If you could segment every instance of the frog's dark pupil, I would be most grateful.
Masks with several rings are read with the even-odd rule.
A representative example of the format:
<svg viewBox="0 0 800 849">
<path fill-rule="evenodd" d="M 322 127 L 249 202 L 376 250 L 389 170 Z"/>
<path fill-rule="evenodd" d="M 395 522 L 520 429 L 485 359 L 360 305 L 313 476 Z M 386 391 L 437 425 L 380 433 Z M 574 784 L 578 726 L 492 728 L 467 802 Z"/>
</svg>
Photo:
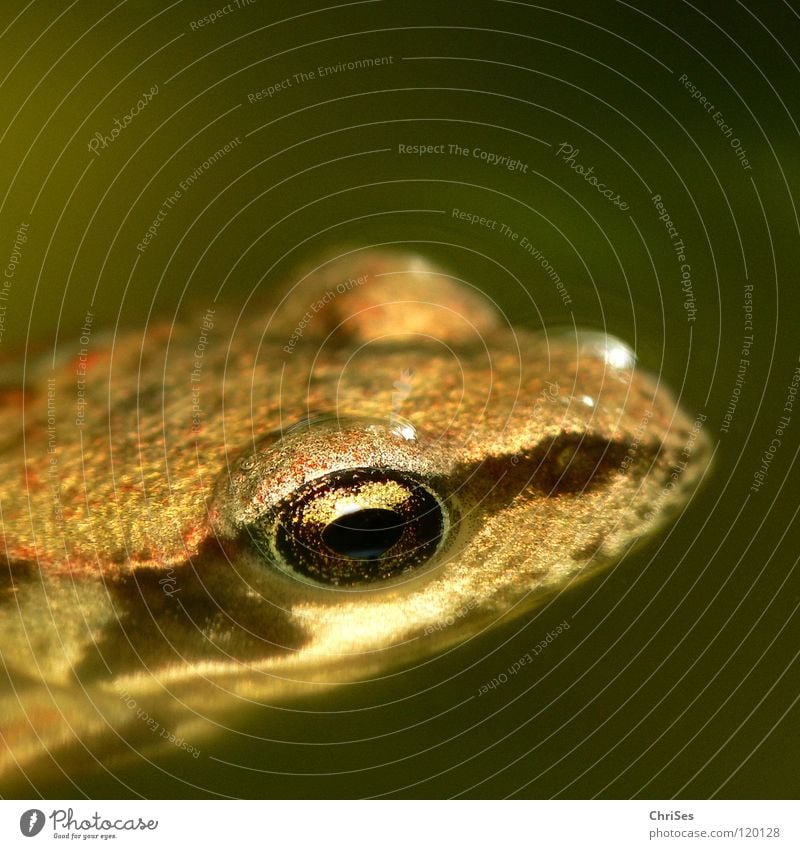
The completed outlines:
<svg viewBox="0 0 800 849">
<path fill-rule="evenodd" d="M 393 511 L 385 509 L 362 509 L 346 515 L 327 525 L 322 534 L 322 541 L 337 554 L 355 559 L 364 560 L 376 559 L 398 542 L 403 534 L 403 518 Z"/>
<path fill-rule="evenodd" d="M 411 473 L 384 469 L 363 467 L 335 471 L 307 482 L 293 491 L 265 516 L 264 522 L 258 521 L 246 529 L 249 540 L 270 559 L 275 557 L 292 572 L 318 583 L 344 587 L 384 581 L 427 563 L 439 550 L 446 532 L 446 518 L 453 519 L 452 505 L 445 514 L 444 503 L 427 484 Z M 342 515 L 340 504 L 353 510 Z"/>
</svg>

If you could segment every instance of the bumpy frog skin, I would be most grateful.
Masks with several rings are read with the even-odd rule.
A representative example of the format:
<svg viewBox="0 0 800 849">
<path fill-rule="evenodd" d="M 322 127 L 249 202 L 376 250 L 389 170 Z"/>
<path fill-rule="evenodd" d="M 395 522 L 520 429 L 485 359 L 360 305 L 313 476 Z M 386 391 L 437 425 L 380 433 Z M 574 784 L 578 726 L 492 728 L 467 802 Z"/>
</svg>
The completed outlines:
<svg viewBox="0 0 800 849">
<path fill-rule="evenodd" d="M 96 333 L 79 357 L 27 367 L 25 388 L 5 385 L 0 456 L 0 509 L 9 569 L 0 571 L 2 686 L 0 690 L 0 769 L 51 764 L 48 751 L 69 769 L 71 754 L 88 752 L 106 762 L 116 752 L 199 741 L 212 724 L 245 705 L 280 703 L 324 685 L 367 680 L 400 664 L 429 656 L 509 615 L 522 615 L 549 593 L 565 589 L 614 559 L 684 506 L 706 465 L 709 447 L 698 426 L 619 341 L 596 333 L 532 333 L 511 327 L 477 290 L 406 254 L 356 252 L 314 269 L 269 306 L 252 303 L 239 315 L 225 315 L 222 305 L 181 326 L 165 324 L 104 339 Z"/>
</svg>

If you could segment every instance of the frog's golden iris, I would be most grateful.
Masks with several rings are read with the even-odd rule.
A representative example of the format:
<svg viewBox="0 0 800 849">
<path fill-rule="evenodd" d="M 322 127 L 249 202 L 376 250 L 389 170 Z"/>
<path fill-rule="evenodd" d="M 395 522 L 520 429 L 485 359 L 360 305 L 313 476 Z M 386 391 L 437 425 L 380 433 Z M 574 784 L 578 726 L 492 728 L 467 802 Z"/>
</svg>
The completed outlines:
<svg viewBox="0 0 800 849">
<path fill-rule="evenodd" d="M 439 549 L 445 529 L 444 504 L 421 480 L 414 479 L 409 473 L 399 474 L 388 469 L 363 468 L 333 472 L 308 482 L 277 505 L 268 518 L 249 530 L 267 559 L 273 554 L 277 565 L 321 583 L 346 586 L 386 580 L 426 563 Z"/>
</svg>

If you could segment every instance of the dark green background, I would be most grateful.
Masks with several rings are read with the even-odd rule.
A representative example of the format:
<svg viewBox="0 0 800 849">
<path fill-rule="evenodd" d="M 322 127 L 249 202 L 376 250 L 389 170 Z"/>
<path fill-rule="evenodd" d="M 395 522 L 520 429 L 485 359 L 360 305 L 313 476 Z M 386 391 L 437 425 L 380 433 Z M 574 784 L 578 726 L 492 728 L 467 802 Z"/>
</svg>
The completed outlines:
<svg viewBox="0 0 800 849">
<path fill-rule="evenodd" d="M 797 323 L 800 20 L 796 4 L 703 2 L 362 2 L 326 9 L 322 3 L 257 1 L 196 32 L 189 24 L 225 3 L 43 2 L 1 13 L 0 259 L 10 253 L 18 223 L 30 222 L 30 235 L 10 298 L 0 354 L 53 344 L 74 349 L 87 308 L 95 311 L 95 327 L 138 326 L 152 314 L 183 315 L 190 304 L 205 307 L 224 281 L 220 301 L 237 309 L 253 290 L 277 286 L 294 267 L 338 247 L 395 242 L 419 248 L 486 290 L 518 323 L 604 327 L 634 343 L 641 360 L 678 390 L 689 409 L 707 414 L 706 430 L 717 447 L 713 476 L 674 528 L 601 577 L 559 597 L 528 621 L 512 623 L 411 671 L 242 719 L 241 728 L 266 740 L 232 734 L 205 747 L 198 762 L 179 752 L 158 763 L 117 770 L 118 780 L 83 776 L 15 786 L 12 795 L 88 796 L 446 796 L 781 797 L 798 795 L 798 603 L 795 472 L 800 406 L 759 494 L 747 493 L 775 427 L 800 351 Z M 573 304 L 566 309 L 540 266 L 507 238 L 434 211 L 457 207 L 502 220 L 536 244 L 566 282 Z M 251 105 L 246 94 L 318 65 L 387 54 L 394 64 L 313 80 Z M 649 198 L 661 194 L 687 246 L 697 307 L 696 322 L 688 323 L 672 248 Z M 135 248 L 164 200 L 195 167 L 236 135 L 244 142 L 204 174 L 176 205 L 143 255 Z M 736 378 L 743 326 L 743 286 L 754 284 L 754 357 L 729 434 L 719 430 Z M 511 173 L 469 157 L 397 155 L 399 143 L 477 146 L 528 162 L 528 174 Z M 469 700 L 481 684 L 500 673 L 565 618 L 574 624 L 526 671 L 493 694 Z M 554 155 L 566 140 L 631 206 L 626 213 L 616 209 Z M 684 73 L 713 101 L 746 149 L 753 170 L 745 170 L 712 118 L 678 81 Z M 160 94 L 98 158 L 86 149 L 94 132 L 106 132 L 155 83 Z"/>
</svg>

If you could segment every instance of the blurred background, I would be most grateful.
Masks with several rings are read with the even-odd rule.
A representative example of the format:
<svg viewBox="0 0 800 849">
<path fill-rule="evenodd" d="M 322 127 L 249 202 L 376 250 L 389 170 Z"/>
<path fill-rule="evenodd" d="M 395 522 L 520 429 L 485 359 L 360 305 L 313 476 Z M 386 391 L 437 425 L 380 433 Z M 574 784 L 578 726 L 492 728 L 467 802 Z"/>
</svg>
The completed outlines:
<svg viewBox="0 0 800 849">
<path fill-rule="evenodd" d="M 98 776 L 54 774 L 8 788 L 7 795 L 52 798 L 150 796 L 348 797 L 353 796 L 685 797 L 793 797 L 800 791 L 797 532 L 796 470 L 800 409 L 783 409 L 798 362 L 798 245 L 800 12 L 787 2 L 564 2 L 367 0 L 330 6 L 320 2 L 57 2 L 37 0 L 0 12 L 0 256 L 4 269 L 0 357 L 22 362 L 41 350 L 76 350 L 88 311 L 95 330 L 141 327 L 155 315 L 180 319 L 214 299 L 237 312 L 251 295 L 282 287 L 295 269 L 341 246 L 395 245 L 421 251 L 488 293 L 515 322 L 533 328 L 579 324 L 624 337 L 704 423 L 716 451 L 712 476 L 674 527 L 603 575 L 556 598 L 525 621 L 510 623 L 418 667 L 247 717 L 194 758 L 179 750 Z M 506 686 L 476 699 L 470 696 L 566 619 L 572 627 Z M 785 415 L 791 418 L 760 487 L 753 481 Z M 499 223 L 494 228 L 462 219 L 454 209 Z"/>
</svg>

